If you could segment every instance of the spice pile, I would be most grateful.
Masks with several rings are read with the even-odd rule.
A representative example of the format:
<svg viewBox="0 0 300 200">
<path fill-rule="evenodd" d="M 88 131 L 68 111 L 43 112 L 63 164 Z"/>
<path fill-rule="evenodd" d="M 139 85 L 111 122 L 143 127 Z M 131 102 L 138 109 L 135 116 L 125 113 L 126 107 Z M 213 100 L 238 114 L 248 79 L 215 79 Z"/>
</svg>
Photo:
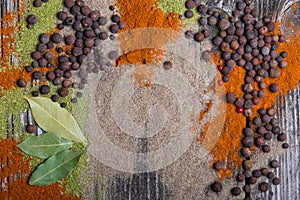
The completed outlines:
<svg viewBox="0 0 300 200">
<path fill-rule="evenodd" d="M 231 16 L 227 16 L 224 12 L 217 11 L 210 8 L 193 0 L 187 0 L 186 5 L 187 10 L 184 17 L 189 18 L 193 17 L 193 13 L 192 9 L 197 5 L 197 11 L 202 15 L 199 19 L 200 31 L 195 33 L 187 30 L 186 35 L 194 38 L 195 41 L 200 42 L 209 37 L 212 39 L 212 43 L 217 46 L 220 53 L 215 53 L 213 59 L 216 64 L 218 69 L 223 76 L 219 83 L 225 87 L 227 92 L 226 97 L 227 103 L 230 104 L 227 109 L 227 119 L 226 128 L 212 151 L 215 159 L 213 166 L 218 172 L 221 180 L 226 177 L 230 177 L 232 173 L 230 165 L 236 166 L 238 170 L 241 165 L 244 170 L 243 173 L 236 175 L 237 182 L 245 182 L 244 188 L 236 187 L 232 188 L 231 193 L 236 196 L 240 195 L 244 190 L 246 199 L 251 199 L 251 185 L 256 183 L 261 176 L 266 176 L 275 185 L 280 184 L 280 179 L 275 176 L 271 169 L 281 166 L 278 161 L 273 160 L 269 163 L 270 169 L 265 168 L 259 169 L 253 169 L 251 160 L 252 152 L 261 149 L 262 152 L 268 153 L 271 149 L 267 142 L 276 137 L 279 142 L 285 142 L 287 135 L 280 130 L 279 121 L 274 116 L 277 110 L 271 105 L 279 95 L 280 86 L 284 84 L 277 84 L 288 66 L 288 54 L 287 49 L 281 50 L 280 46 L 285 46 L 286 42 L 285 36 L 276 34 L 276 25 L 267 15 L 260 19 L 258 9 L 252 6 L 252 0 L 238 1 L 236 7 Z M 215 192 L 221 192 L 222 188 L 222 183 L 217 181 L 211 185 L 211 189 Z M 262 192 L 266 192 L 270 187 L 268 182 L 262 182 L 258 184 L 259 188 Z M 217 33 L 211 37 L 210 26 L 218 28 Z M 299 79 L 294 79 L 293 88 L 298 84 Z M 290 146 L 286 143 L 281 145 L 285 149 Z M 240 125 L 244 122 L 244 127 Z M 270 93 L 271 97 L 267 97 Z"/>
<path fill-rule="evenodd" d="M 118 0 L 116 5 L 120 14 L 122 20 L 126 23 L 126 27 L 124 31 L 120 31 L 120 33 L 130 30 L 134 30 L 140 28 L 161 28 L 179 31 L 179 18 L 178 14 L 171 13 L 163 14 L 162 10 L 153 6 L 156 2 L 155 0 L 135 1 L 122 0 Z M 124 64 L 134 64 L 138 65 L 145 64 L 152 64 L 160 60 L 162 55 L 164 55 L 165 52 L 160 49 L 169 41 L 164 36 L 158 37 L 154 36 L 160 34 L 158 33 L 152 35 L 153 38 L 152 42 L 159 48 L 154 49 L 150 48 L 144 48 L 137 49 L 133 51 L 127 52 L 121 56 L 117 60 L 117 66 L 121 66 Z M 145 33 L 141 32 L 140 38 L 135 36 L 136 40 L 134 46 L 140 47 L 143 46 L 143 43 L 150 40 L 148 38 L 144 40 L 142 39 L 146 37 L 151 37 L 147 32 L 152 30 L 145 30 Z M 120 42 L 120 48 L 123 49 L 132 44 L 127 44 L 126 42 L 127 38 L 121 37 Z M 170 40 L 173 38 L 167 38 Z"/>
</svg>

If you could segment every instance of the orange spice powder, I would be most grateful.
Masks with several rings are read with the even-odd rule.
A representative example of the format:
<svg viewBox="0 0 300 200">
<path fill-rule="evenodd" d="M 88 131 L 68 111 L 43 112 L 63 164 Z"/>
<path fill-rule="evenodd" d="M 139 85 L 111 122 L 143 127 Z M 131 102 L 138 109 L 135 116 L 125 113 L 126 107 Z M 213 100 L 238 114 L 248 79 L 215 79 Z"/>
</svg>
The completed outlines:
<svg viewBox="0 0 300 200">
<path fill-rule="evenodd" d="M 126 35 L 129 30 L 135 30 L 139 28 L 149 28 L 153 27 L 158 28 L 171 29 L 177 31 L 179 30 L 179 17 L 177 14 L 171 13 L 164 15 L 161 9 L 157 8 L 154 6 L 156 2 L 155 0 L 138 0 L 134 1 L 126 0 L 118 0 L 116 5 L 121 16 L 122 21 L 126 22 L 126 26 L 125 30 L 121 31 L 119 38 L 120 43 L 120 47 L 122 51 L 132 45 L 136 45 L 136 48 L 132 48 L 130 52 L 122 52 L 124 53 L 117 61 L 117 66 L 120 66 L 124 64 L 152 64 L 159 60 L 159 56 L 163 55 L 165 52 L 159 49 L 169 41 L 169 38 L 164 36 L 157 33 L 152 35 L 147 35 L 147 31 L 134 32 L 134 44 L 126 42 L 127 37 L 122 37 L 122 33 Z M 143 44 L 146 40 L 151 41 L 155 42 L 155 48 L 149 48 L 152 45 Z M 142 49 L 143 46 L 149 47 Z M 155 37 L 150 40 L 149 37 Z"/>
<path fill-rule="evenodd" d="M 51 200 L 55 199 L 70 200 L 80 200 L 72 195 L 66 194 L 66 188 L 59 183 L 55 183 L 47 186 L 32 186 L 28 184 L 29 174 L 31 173 L 29 160 L 24 158 L 24 154 L 19 150 L 17 146 L 18 142 L 10 139 L 6 139 L 2 138 L 0 141 L 0 176 L 2 183 L 0 189 L 0 199 L 6 200 L 11 199 L 22 199 L 31 200 L 40 199 Z"/>
<path fill-rule="evenodd" d="M 25 80 L 30 80 L 30 75 L 24 73 L 22 69 L 16 65 L 12 59 L 16 59 L 16 45 L 16 39 L 14 35 L 18 30 L 16 25 L 18 17 L 23 13 L 22 9 L 19 11 L 6 12 L 1 21 L 2 27 L 0 30 L 0 35 L 2 35 L 1 40 L 0 54 L 1 58 L 0 69 L 0 77 L 1 75 L 0 84 L 0 88 L 5 88 L 3 89 L 7 90 L 15 86 L 16 82 L 19 77 L 24 77 Z"/>
</svg>

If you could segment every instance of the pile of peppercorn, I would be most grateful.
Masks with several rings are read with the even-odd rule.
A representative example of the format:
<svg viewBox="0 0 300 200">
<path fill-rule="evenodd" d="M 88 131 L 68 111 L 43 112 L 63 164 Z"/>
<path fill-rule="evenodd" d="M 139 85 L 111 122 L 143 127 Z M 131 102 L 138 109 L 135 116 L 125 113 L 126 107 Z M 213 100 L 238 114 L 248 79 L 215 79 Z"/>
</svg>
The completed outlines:
<svg viewBox="0 0 300 200">
<path fill-rule="evenodd" d="M 279 92 L 279 86 L 275 83 L 267 85 L 264 79 L 268 77 L 273 79 L 280 77 L 280 69 L 287 68 L 287 63 L 284 59 L 288 56 L 288 52 L 282 52 L 278 53 L 278 43 L 286 41 L 284 35 L 277 35 L 272 32 L 275 30 L 275 24 L 267 15 L 260 19 L 258 9 L 252 6 L 252 0 L 238 1 L 230 17 L 225 12 L 218 10 L 214 10 L 196 0 L 187 0 L 185 4 L 188 10 L 184 13 L 186 18 L 191 18 L 195 15 L 192 10 L 196 7 L 197 12 L 202 16 L 199 19 L 200 30 L 194 34 L 191 30 L 186 32 L 186 36 L 198 42 L 202 42 L 206 38 L 211 38 L 212 43 L 217 47 L 226 65 L 216 66 L 222 75 L 222 84 L 230 81 L 230 73 L 232 69 L 238 66 L 243 67 L 246 72 L 242 89 L 245 94 L 241 97 L 237 98 L 236 94 L 232 92 L 226 94 L 227 103 L 231 103 L 235 105 L 238 113 L 243 113 L 248 121 L 246 127 L 243 131 L 242 147 L 240 154 L 243 158 L 243 173 L 236 175 L 236 181 L 245 183 L 244 188 L 234 187 L 231 191 L 232 195 L 239 196 L 242 192 L 242 188 L 245 193 L 245 199 L 251 199 L 251 185 L 256 184 L 259 178 L 264 176 L 271 181 L 274 185 L 278 185 L 280 181 L 271 170 L 266 168 L 252 170 L 251 156 L 252 152 L 251 147 L 255 145 L 267 154 L 271 149 L 267 142 L 277 137 L 277 140 L 282 142 L 286 140 L 286 134 L 281 132 L 278 121 L 275 117 L 276 109 L 272 108 L 266 109 L 261 108 L 258 112 L 259 116 L 250 121 L 253 106 L 260 104 L 260 99 L 265 97 L 266 93 L 265 90 L 272 92 Z M 222 183 L 217 181 L 211 185 L 211 189 L 215 192 L 222 192 Z M 265 182 L 260 182 L 257 187 L 264 193 L 269 189 L 269 183 Z M 225 163 L 218 162 L 213 165 L 216 170 L 220 170 L 226 167 Z M 269 164 L 271 169 L 281 166 L 276 160 L 272 160 Z M 285 149 L 290 146 L 286 143 L 281 145 Z M 255 81 L 259 88 L 255 90 L 254 83 Z M 218 29 L 214 35 L 211 29 Z"/>
<path fill-rule="evenodd" d="M 92 10 L 87 6 L 83 0 L 64 0 L 63 2 L 65 9 L 57 13 L 57 17 L 62 23 L 57 24 L 58 34 L 57 32 L 50 34 L 44 33 L 39 36 L 39 43 L 37 44 L 36 51 L 32 52 L 31 56 L 33 60 L 32 64 L 25 67 L 26 72 L 31 73 L 32 77 L 32 82 L 42 83 L 42 80 L 47 80 L 46 83 L 39 85 L 39 91 L 32 91 L 32 96 L 45 95 L 50 93 L 50 88 L 47 82 L 50 81 L 53 85 L 57 87 L 57 94 L 53 94 L 51 98 L 54 102 L 58 102 L 61 97 L 65 97 L 69 95 L 69 89 L 72 87 L 82 89 L 87 82 L 87 74 L 86 70 L 81 69 L 83 63 L 87 60 L 88 56 L 94 48 L 100 45 L 103 40 L 116 38 L 111 34 L 110 38 L 107 29 L 113 34 L 117 34 L 120 30 L 125 28 L 125 23 L 120 21 L 120 16 L 116 15 L 117 14 L 111 16 L 111 23 L 107 28 L 108 20 L 105 16 L 102 16 L 98 10 Z M 34 15 L 27 16 L 28 28 L 38 23 L 38 18 Z M 73 73 L 78 71 L 79 76 L 82 80 L 79 85 L 72 80 Z M 26 80 L 22 78 L 17 81 L 18 87 L 26 87 L 27 85 Z M 46 67 L 50 69 L 46 74 L 42 74 L 38 69 L 38 68 Z M 41 7 L 41 0 L 35 0 L 32 4 L 36 7 Z M 68 28 L 70 35 L 62 35 L 59 31 Z M 65 50 L 66 45 L 72 47 L 71 50 Z M 62 102 L 60 107 L 65 107 L 67 102 Z M 56 58 L 53 52 L 53 50 L 58 53 L 58 57 Z M 70 101 L 76 103 L 78 99 L 74 98 Z M 79 91 L 77 97 L 81 97 L 83 95 Z M 111 5 L 110 10 L 115 9 Z M 52 64 L 54 63 L 59 63 L 56 65 Z M 56 62 L 53 61 L 57 58 Z"/>
</svg>

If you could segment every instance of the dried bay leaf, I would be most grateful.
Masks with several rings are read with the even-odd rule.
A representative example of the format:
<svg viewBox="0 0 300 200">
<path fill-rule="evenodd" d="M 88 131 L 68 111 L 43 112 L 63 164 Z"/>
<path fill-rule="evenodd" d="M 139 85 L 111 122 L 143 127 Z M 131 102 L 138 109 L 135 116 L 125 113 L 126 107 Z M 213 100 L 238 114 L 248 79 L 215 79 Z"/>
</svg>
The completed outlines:
<svg viewBox="0 0 300 200">
<path fill-rule="evenodd" d="M 37 167 L 37 168 L 32 174 L 30 178 L 29 183 L 31 185 L 39 186 L 44 185 L 48 185 L 56 182 L 61 180 L 69 174 L 74 168 L 77 164 L 81 155 L 82 155 L 84 151 L 78 150 L 77 151 L 71 150 L 64 150 L 50 157 L 43 163 Z"/>
<path fill-rule="evenodd" d="M 73 116 L 65 109 L 60 107 L 59 104 L 52 102 L 49 98 L 41 97 L 32 97 L 23 97 L 28 101 L 34 118 L 37 123 L 44 131 L 54 133 L 60 136 L 71 140 L 77 142 L 81 142 L 87 145 L 87 141 L 82 133 L 80 128 L 77 122 Z"/>
<path fill-rule="evenodd" d="M 45 159 L 59 152 L 69 148 L 72 146 L 72 142 L 70 140 L 60 137 L 56 134 L 52 133 L 45 133 L 41 135 L 34 137 L 30 137 L 26 139 L 20 144 L 18 146 L 21 150 L 27 154 L 44 159 Z"/>
</svg>

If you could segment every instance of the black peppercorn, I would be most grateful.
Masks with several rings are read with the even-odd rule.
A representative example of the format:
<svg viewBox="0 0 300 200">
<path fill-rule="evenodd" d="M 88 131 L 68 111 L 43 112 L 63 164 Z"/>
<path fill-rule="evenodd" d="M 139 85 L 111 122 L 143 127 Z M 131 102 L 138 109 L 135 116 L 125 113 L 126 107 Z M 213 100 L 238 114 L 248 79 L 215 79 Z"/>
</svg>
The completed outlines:
<svg viewBox="0 0 300 200">
<path fill-rule="evenodd" d="M 216 182 L 212 184 L 211 187 L 212 191 L 213 191 L 217 193 L 221 192 L 223 188 L 221 183 L 220 182 Z"/>
<path fill-rule="evenodd" d="M 247 170 L 251 170 L 251 169 L 253 165 L 252 166 L 252 161 L 248 160 L 244 160 L 243 163 L 243 168 Z"/>
<path fill-rule="evenodd" d="M 236 176 L 236 180 L 239 182 L 241 182 L 245 180 L 245 175 L 243 174 L 239 174 Z"/>
<path fill-rule="evenodd" d="M 59 96 L 64 97 L 68 95 L 69 94 L 69 90 L 67 88 L 63 87 L 62 88 L 58 90 L 58 92 Z"/>
<path fill-rule="evenodd" d="M 266 192 L 269 188 L 269 184 L 265 182 L 263 182 L 259 185 L 259 189 L 263 192 Z"/>
<path fill-rule="evenodd" d="M 27 19 L 28 24 L 33 25 L 37 23 L 38 21 L 38 17 L 35 15 L 29 15 Z"/>
<path fill-rule="evenodd" d="M 41 85 L 39 89 L 41 94 L 48 94 L 50 91 L 50 87 L 47 85 L 42 85 L 42 87 Z"/>
<path fill-rule="evenodd" d="M 39 95 L 38 91 L 34 91 L 31 93 L 33 97 L 37 97 Z"/>
<path fill-rule="evenodd" d="M 281 182 L 279 178 L 275 177 L 272 181 L 273 184 L 276 185 L 280 184 L 280 182 Z"/>
<path fill-rule="evenodd" d="M 23 78 L 21 78 L 17 80 L 17 84 L 18 86 L 23 88 L 26 87 L 27 83 L 25 79 Z"/>
<path fill-rule="evenodd" d="M 52 94 L 51 99 L 53 102 L 58 102 L 59 100 L 59 96 L 57 95 L 53 95 Z"/>
<path fill-rule="evenodd" d="M 265 145 L 262 147 L 262 151 L 265 153 L 269 153 L 271 149 L 269 145 Z"/>
<path fill-rule="evenodd" d="M 289 148 L 289 144 L 287 143 L 283 143 L 282 146 L 283 149 L 288 149 Z"/>
<path fill-rule="evenodd" d="M 37 126 L 35 125 L 30 124 L 26 125 L 26 131 L 30 133 L 36 133 L 37 129 Z"/>
<path fill-rule="evenodd" d="M 272 160 L 270 163 L 270 167 L 275 168 L 281 167 L 280 166 L 280 165 L 278 161 L 276 160 Z"/>
<path fill-rule="evenodd" d="M 268 172 L 267 177 L 269 179 L 273 179 L 275 176 L 274 172 Z"/>
<path fill-rule="evenodd" d="M 237 196 L 241 194 L 241 189 L 238 187 L 233 187 L 231 190 L 231 194 L 235 196 Z"/>
</svg>

